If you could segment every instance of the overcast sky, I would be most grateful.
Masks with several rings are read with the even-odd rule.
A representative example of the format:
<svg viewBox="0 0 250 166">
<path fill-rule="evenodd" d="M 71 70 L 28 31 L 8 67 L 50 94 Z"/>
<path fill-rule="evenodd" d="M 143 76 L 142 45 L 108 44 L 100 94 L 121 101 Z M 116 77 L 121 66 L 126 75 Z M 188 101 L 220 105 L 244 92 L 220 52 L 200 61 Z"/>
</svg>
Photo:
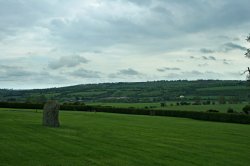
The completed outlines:
<svg viewBox="0 0 250 166">
<path fill-rule="evenodd" d="M 244 54 L 249 46 L 245 39 L 250 32 L 250 0 L 116 0 L 6 0 L 0 0 L 0 88 L 39 88 L 91 83 L 112 82 L 149 81 L 153 80 L 204 79 L 246 79 L 241 73 L 250 65 L 250 59 L 245 58 Z"/>
</svg>

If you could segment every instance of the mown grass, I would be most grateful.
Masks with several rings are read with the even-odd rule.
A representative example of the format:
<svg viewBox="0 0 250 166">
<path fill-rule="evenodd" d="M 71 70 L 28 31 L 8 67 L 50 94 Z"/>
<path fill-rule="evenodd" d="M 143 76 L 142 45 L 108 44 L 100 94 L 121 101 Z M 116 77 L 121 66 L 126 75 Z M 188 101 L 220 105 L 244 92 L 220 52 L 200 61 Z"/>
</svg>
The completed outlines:
<svg viewBox="0 0 250 166">
<path fill-rule="evenodd" d="M 192 165 L 225 165 L 229 166 L 233 165 L 242 166 L 249 165 L 250 161 L 250 125 L 231 124 L 225 123 L 207 122 L 181 118 L 161 117 L 126 115 L 102 113 L 72 112 L 60 112 L 61 128 L 50 128 L 41 126 L 41 122 L 42 116 L 41 111 L 29 110 L 7 109 L 0 109 L 0 165 L 95 165 L 162 165 L 181 165 L 185 166 Z"/>
</svg>

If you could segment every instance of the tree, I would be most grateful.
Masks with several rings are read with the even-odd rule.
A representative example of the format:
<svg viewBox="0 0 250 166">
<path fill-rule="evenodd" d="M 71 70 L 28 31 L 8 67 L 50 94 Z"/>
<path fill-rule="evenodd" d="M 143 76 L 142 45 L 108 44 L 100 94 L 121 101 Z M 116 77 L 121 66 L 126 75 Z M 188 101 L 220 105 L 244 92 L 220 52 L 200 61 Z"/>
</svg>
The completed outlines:
<svg viewBox="0 0 250 166">
<path fill-rule="evenodd" d="M 250 81 L 250 67 L 248 67 L 248 68 L 244 73 L 244 74 L 247 73 L 247 80 Z M 247 49 L 247 52 L 245 54 L 247 58 L 250 58 L 250 49 Z M 248 41 L 246 42 L 250 42 L 250 35 L 249 35 L 246 40 Z"/>
<path fill-rule="evenodd" d="M 250 82 L 250 67 L 248 67 L 248 69 L 242 74 L 248 73 L 246 77 L 248 82 L 249 80 Z"/>
<path fill-rule="evenodd" d="M 247 58 L 250 58 L 250 49 L 247 49 L 247 52 L 245 54 Z M 248 41 L 246 42 L 250 42 L 250 35 L 249 35 L 246 40 Z"/>
<path fill-rule="evenodd" d="M 246 105 L 243 109 L 243 112 L 247 114 L 250 114 L 250 105 Z"/>
<path fill-rule="evenodd" d="M 196 96 L 193 98 L 194 102 L 193 104 L 196 105 L 201 105 L 201 97 L 200 96 Z"/>
<path fill-rule="evenodd" d="M 166 105 L 166 103 L 162 103 L 164 102 L 160 103 L 161 107 L 165 107 Z"/>
<path fill-rule="evenodd" d="M 226 100 L 224 96 L 220 96 L 218 99 L 219 104 L 226 104 Z"/>
</svg>

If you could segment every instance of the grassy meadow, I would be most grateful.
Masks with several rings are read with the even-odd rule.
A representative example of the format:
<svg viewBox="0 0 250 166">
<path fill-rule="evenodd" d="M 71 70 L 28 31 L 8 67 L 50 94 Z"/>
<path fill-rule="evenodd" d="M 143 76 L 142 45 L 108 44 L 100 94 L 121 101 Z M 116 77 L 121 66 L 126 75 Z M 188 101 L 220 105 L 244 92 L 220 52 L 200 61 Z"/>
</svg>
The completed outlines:
<svg viewBox="0 0 250 166">
<path fill-rule="evenodd" d="M 42 115 L 41 111 L 14 109 L 0 109 L 0 165 L 61 165 L 132 165 L 181 165 L 185 166 L 194 165 L 230 165 L 245 166 L 250 164 L 250 125 L 209 122 L 180 118 L 148 116 L 127 115 L 103 113 L 75 112 L 60 111 L 61 128 L 50 128 L 41 126 Z"/>
</svg>

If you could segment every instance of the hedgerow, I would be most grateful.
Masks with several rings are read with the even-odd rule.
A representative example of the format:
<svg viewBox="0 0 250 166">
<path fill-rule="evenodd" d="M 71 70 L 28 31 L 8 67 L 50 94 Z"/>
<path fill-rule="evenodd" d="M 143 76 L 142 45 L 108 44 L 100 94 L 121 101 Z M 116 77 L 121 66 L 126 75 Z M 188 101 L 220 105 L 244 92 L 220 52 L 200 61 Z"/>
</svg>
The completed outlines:
<svg viewBox="0 0 250 166">
<path fill-rule="evenodd" d="M 141 115 L 162 116 L 178 117 L 189 118 L 199 120 L 213 121 L 220 122 L 238 123 L 245 124 L 250 124 L 250 116 L 245 114 L 237 113 L 230 113 L 208 112 L 189 111 L 169 110 L 158 110 L 146 109 L 124 108 L 116 108 L 108 106 L 104 107 L 105 106 L 97 106 L 75 105 L 61 105 L 60 109 L 62 110 L 73 111 L 79 111 L 100 112 L 115 113 L 126 114 Z M 20 103 L 14 103 L 0 102 L 0 107 L 5 108 L 12 108 L 33 109 L 42 109 L 43 105 L 42 104 Z"/>
</svg>

